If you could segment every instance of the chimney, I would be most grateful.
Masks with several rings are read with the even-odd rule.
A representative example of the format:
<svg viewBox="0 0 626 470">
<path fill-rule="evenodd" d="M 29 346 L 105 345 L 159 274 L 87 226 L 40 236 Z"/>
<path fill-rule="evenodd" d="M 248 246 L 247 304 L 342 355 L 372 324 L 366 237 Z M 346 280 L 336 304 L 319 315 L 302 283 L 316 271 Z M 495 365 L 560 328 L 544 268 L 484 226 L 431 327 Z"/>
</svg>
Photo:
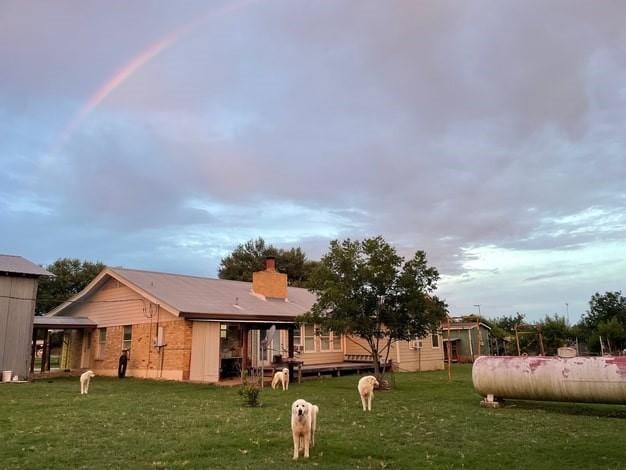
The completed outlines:
<svg viewBox="0 0 626 470">
<path fill-rule="evenodd" d="M 267 298 L 272 298 L 287 299 L 287 275 L 276 271 L 275 262 L 275 257 L 266 257 L 266 269 L 263 271 L 254 272 L 252 282 L 252 291 Z"/>
</svg>

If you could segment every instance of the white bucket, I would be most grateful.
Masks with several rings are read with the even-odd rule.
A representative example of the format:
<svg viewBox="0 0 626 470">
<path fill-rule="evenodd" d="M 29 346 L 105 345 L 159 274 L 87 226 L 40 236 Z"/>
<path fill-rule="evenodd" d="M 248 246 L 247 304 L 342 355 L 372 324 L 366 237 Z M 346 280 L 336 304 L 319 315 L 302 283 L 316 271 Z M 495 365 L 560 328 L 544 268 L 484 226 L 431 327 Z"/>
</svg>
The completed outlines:
<svg viewBox="0 0 626 470">
<path fill-rule="evenodd" d="M 2 381 L 5 382 L 10 382 L 12 377 L 12 371 L 8 370 L 10 371 L 3 371 L 2 374 Z"/>
</svg>

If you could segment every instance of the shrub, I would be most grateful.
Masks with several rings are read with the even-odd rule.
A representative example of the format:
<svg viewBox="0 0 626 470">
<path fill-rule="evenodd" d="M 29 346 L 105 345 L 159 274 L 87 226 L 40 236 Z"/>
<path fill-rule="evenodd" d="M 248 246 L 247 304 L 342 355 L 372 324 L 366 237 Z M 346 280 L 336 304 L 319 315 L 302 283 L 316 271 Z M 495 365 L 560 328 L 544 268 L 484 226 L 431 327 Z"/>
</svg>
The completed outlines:
<svg viewBox="0 0 626 470">
<path fill-rule="evenodd" d="M 249 381 L 246 374 L 243 377 L 242 386 L 238 392 L 240 396 L 242 396 L 246 405 L 252 407 L 257 407 L 261 404 L 259 400 L 261 389 L 259 385 L 256 381 Z"/>
</svg>

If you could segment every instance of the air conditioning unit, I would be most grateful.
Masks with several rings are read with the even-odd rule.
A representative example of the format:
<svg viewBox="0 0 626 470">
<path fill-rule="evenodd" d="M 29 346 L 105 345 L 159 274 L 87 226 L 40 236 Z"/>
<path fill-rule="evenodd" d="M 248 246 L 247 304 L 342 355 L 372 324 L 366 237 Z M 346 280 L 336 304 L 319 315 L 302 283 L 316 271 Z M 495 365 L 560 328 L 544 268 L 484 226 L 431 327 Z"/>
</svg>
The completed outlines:
<svg viewBox="0 0 626 470">
<path fill-rule="evenodd" d="M 305 352 L 304 351 L 304 346 L 302 345 L 295 345 L 294 348 L 294 352 L 299 353 Z"/>
</svg>

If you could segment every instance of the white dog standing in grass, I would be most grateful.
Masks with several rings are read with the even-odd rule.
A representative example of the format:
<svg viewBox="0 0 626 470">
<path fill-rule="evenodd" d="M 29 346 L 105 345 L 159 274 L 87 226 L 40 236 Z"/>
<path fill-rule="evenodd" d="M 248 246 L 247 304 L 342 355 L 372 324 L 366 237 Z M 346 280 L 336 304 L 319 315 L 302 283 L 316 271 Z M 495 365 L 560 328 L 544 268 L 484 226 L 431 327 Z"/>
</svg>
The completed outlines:
<svg viewBox="0 0 626 470">
<path fill-rule="evenodd" d="M 292 410 L 291 425 L 293 441 L 293 460 L 298 459 L 300 450 L 304 450 L 304 457 L 309 458 L 309 449 L 313 447 L 315 443 L 315 435 L 317 418 L 319 411 L 319 407 L 308 402 L 302 399 L 298 399 L 292 405 Z"/>
<path fill-rule="evenodd" d="M 374 391 L 375 386 L 379 386 L 379 382 L 377 380 L 374 376 L 364 376 L 359 380 L 358 385 L 358 391 L 361 398 L 363 409 L 365 411 L 371 411 L 371 407 Z"/>
<path fill-rule="evenodd" d="M 275 389 L 279 381 L 282 386 L 282 390 L 288 390 L 289 382 L 289 369 L 284 367 L 281 371 L 277 371 L 274 375 L 271 383 L 272 389 Z"/>
<path fill-rule="evenodd" d="M 90 382 L 91 378 L 95 377 L 95 374 L 90 370 L 85 372 L 80 376 L 81 395 L 84 394 L 88 394 Z"/>
</svg>

